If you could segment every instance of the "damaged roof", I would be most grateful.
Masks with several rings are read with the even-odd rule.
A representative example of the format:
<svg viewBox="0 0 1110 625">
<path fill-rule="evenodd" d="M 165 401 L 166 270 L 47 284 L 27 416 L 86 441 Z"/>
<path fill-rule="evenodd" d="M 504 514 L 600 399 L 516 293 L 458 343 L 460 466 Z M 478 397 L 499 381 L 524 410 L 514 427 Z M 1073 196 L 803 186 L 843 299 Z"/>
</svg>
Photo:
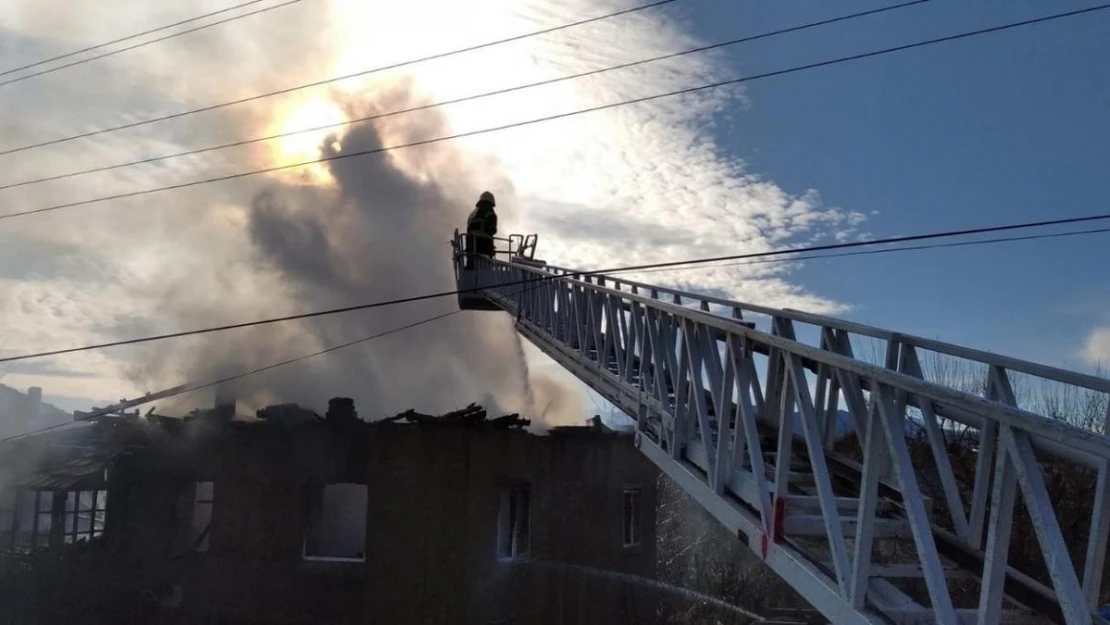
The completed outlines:
<svg viewBox="0 0 1110 625">
<path fill-rule="evenodd" d="M 102 417 L 75 427 L 26 437 L 0 446 L 0 469 L 13 476 L 13 483 L 24 488 L 64 490 L 86 481 L 103 481 L 105 471 L 118 456 L 145 449 L 156 453 L 161 462 L 188 464 L 196 459 L 185 450 L 206 439 L 213 442 L 230 428 L 240 432 L 255 429 L 280 431 L 299 428 L 456 427 L 472 429 L 521 430 L 532 424 L 530 420 L 514 414 L 491 417 L 485 408 L 473 403 L 464 408 L 439 415 L 429 415 L 411 409 L 390 417 L 368 422 L 359 418 L 350 398 L 333 398 L 325 417 L 295 404 L 280 404 L 258 410 L 255 418 L 231 419 L 232 412 L 217 410 L 196 410 L 184 419 L 149 414 L 144 419 L 135 415 Z M 549 431 L 553 436 L 620 434 L 604 427 L 596 417 L 588 425 L 555 427 Z"/>
<path fill-rule="evenodd" d="M 0 467 L 9 477 L 9 483 L 24 488 L 66 490 L 85 480 L 102 480 L 106 469 L 119 451 L 117 447 L 109 444 L 95 432 L 96 428 L 87 426 L 32 436 L 9 442 L 3 446 L 3 451 L 0 455 Z"/>
<path fill-rule="evenodd" d="M 105 472 L 116 454 L 106 449 L 80 447 L 71 449 L 71 453 L 56 460 L 43 463 L 34 470 L 22 475 L 17 475 L 13 481 L 14 485 L 23 488 L 59 490 L 70 490 L 80 483 L 91 480 L 104 480 Z"/>
<path fill-rule="evenodd" d="M 423 414 L 411 409 L 392 417 L 380 420 L 374 423 L 394 423 L 401 422 L 428 425 L 504 428 L 521 428 L 527 426 L 532 422 L 515 413 L 490 419 L 486 410 L 473 403 L 465 408 L 437 416 Z"/>
</svg>

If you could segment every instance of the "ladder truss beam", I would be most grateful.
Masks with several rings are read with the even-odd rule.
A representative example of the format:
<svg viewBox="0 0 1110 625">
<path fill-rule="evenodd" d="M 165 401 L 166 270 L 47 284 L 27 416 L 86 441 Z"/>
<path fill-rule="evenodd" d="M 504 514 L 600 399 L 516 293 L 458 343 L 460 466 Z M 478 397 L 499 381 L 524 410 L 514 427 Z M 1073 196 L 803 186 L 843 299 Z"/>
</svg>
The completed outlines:
<svg viewBox="0 0 1110 625">
<path fill-rule="evenodd" d="M 636 446 L 833 623 L 971 623 L 1032 622 L 1093 623 L 1110 525 L 1110 439 L 1024 409 L 1014 400 L 1011 371 L 1110 393 L 1110 381 L 817 315 L 744 304 L 606 276 L 576 277 L 572 271 L 538 264 L 478 259 L 474 270 L 458 270 L 460 284 L 476 284 L 488 300 L 517 319 L 517 330 L 577 377 L 636 420 Z M 1071 561 L 1040 465 L 1047 458 L 1096 470 L 1099 483 L 1093 493 L 1075 493 L 1093 500 L 1084 560 Z M 986 370 L 983 396 L 972 395 L 927 379 L 922 370 L 921 349 L 972 360 Z M 1033 524 L 1052 590 L 1009 563 L 1010 535 L 1018 495 Z M 945 423 L 960 423 L 978 434 L 972 483 L 958 480 L 949 453 Z M 885 341 L 885 361 L 876 364 L 854 356 L 851 340 L 861 336 Z M 955 602 L 952 580 L 979 580 L 978 601 Z M 919 578 L 922 591 L 910 597 L 889 580 Z M 861 464 L 836 449 L 843 438 L 855 439 Z M 921 454 L 928 455 L 932 478 L 922 473 Z M 769 316 L 766 329 L 751 319 Z M 924 493 L 928 481 L 936 500 Z"/>
</svg>

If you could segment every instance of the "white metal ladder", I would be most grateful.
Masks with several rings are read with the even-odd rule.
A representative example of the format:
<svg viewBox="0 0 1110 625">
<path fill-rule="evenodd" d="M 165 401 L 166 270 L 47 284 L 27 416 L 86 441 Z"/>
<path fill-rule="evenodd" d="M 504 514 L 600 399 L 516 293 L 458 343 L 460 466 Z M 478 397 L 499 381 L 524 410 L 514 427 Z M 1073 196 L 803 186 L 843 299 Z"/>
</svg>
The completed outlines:
<svg viewBox="0 0 1110 625">
<path fill-rule="evenodd" d="M 1110 523 L 1107 494 L 1110 438 L 1019 408 L 1011 381 L 1015 374 L 1110 394 L 1109 380 L 818 315 L 746 304 L 600 275 L 586 275 L 534 261 L 480 259 L 468 270 L 456 253 L 456 272 L 461 289 L 479 288 L 483 299 L 516 318 L 518 331 L 573 374 L 636 420 L 636 446 L 833 623 L 971 623 L 1030 622 L 1092 623 L 1100 589 Z M 1072 561 L 1039 464 L 1048 460 L 1097 473 L 1094 492 L 1073 493 L 1091 503 L 1081 568 Z M 1006 564 L 1018 492 L 1033 524 L 1050 584 Z M 920 356 L 927 351 L 971 361 L 985 374 L 983 395 L 970 394 L 924 378 Z M 974 435 L 974 478 L 957 480 L 945 441 L 944 422 L 959 424 Z M 885 348 L 885 367 L 855 357 L 852 338 L 870 337 Z M 922 457 L 935 466 L 934 501 L 922 494 Z M 852 418 L 847 438 L 856 451 L 845 453 L 841 405 Z"/>
</svg>

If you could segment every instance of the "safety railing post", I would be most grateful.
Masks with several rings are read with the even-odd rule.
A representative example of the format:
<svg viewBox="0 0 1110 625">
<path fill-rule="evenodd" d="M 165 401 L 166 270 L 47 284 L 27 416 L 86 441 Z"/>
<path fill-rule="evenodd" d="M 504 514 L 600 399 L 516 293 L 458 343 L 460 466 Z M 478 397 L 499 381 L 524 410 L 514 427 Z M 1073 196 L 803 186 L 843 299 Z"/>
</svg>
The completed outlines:
<svg viewBox="0 0 1110 625">
<path fill-rule="evenodd" d="M 999 622 L 1012 528 L 1013 512 L 1016 495 L 1016 476 L 1004 446 L 999 445 L 996 452 L 990 519 L 987 536 L 977 619 L 977 625 L 995 625 Z"/>
<path fill-rule="evenodd" d="M 972 537 L 968 519 L 951 464 L 944 434 L 938 422 L 933 403 L 929 398 L 921 397 L 918 403 L 919 412 L 936 469 L 940 479 L 946 505 L 957 536 L 966 543 L 971 543 Z M 919 379 L 925 379 L 915 347 L 911 345 L 902 345 L 898 363 L 898 371 Z"/>
<path fill-rule="evenodd" d="M 730 354 L 730 346 L 726 340 L 723 356 L 724 360 L 723 370 L 715 383 L 712 379 L 709 383 L 719 390 L 715 393 L 714 408 L 717 427 L 716 449 L 717 469 L 714 482 L 717 494 L 724 494 L 727 488 L 727 483 L 735 468 L 739 467 L 742 460 L 745 442 L 737 415 L 739 408 L 739 399 L 733 400 L 733 394 L 735 390 L 735 366 Z"/>
<path fill-rule="evenodd" d="M 689 440 L 692 428 L 689 422 L 689 398 L 690 388 L 688 371 L 690 366 L 689 355 L 683 344 L 685 336 L 669 320 L 665 327 L 666 346 L 669 351 L 677 348 L 678 354 L 677 363 L 672 369 L 672 383 L 675 388 L 674 423 L 676 443 L 671 451 L 673 458 L 681 458 L 685 447 Z"/>
<path fill-rule="evenodd" d="M 762 555 L 765 560 L 769 546 L 773 539 L 773 506 L 767 480 L 767 474 L 757 422 L 760 413 L 750 399 L 751 388 L 758 388 L 758 381 L 751 378 L 755 370 L 751 363 L 752 350 L 747 339 L 741 339 L 730 333 L 728 339 L 732 363 L 736 373 L 738 421 L 737 429 L 743 428 L 743 434 L 748 452 L 750 471 L 756 486 L 756 507 L 759 512 L 763 533 L 763 544 Z"/>
<path fill-rule="evenodd" d="M 908 495 L 902 500 L 929 596 L 936 622 L 949 625 L 959 624 L 934 539 L 931 524 L 925 507 L 917 474 L 907 446 L 905 432 L 905 413 L 897 411 L 895 398 L 891 388 L 877 381 L 871 392 L 873 398 L 877 395 L 880 420 L 885 431 L 892 466 L 902 492 Z"/>
<path fill-rule="evenodd" d="M 1008 428 L 1001 441 L 1012 461 L 1020 490 L 1035 531 L 1054 591 L 1066 621 L 1070 625 L 1091 624 L 1091 615 L 1079 581 L 1043 478 L 1042 470 L 1026 433 L 1015 428 Z"/>
<path fill-rule="evenodd" d="M 699 335 L 700 331 L 698 324 L 693 320 L 685 319 L 682 325 L 682 333 L 683 353 L 689 365 L 689 391 L 695 418 L 689 420 L 691 429 L 697 429 L 702 447 L 706 452 L 707 466 L 705 470 L 710 477 L 710 488 L 715 488 L 714 480 L 716 476 L 715 467 L 717 460 L 714 454 L 715 449 L 705 390 L 702 380 L 706 354 L 704 353 Z"/>
<path fill-rule="evenodd" d="M 887 469 L 888 456 L 887 447 L 883 438 L 884 427 L 877 427 L 877 415 L 879 396 L 876 392 L 872 396 L 868 413 L 867 437 L 863 452 L 863 464 L 859 496 L 855 540 L 853 548 L 852 575 L 850 586 L 850 600 L 853 607 L 860 609 L 864 607 L 869 579 L 874 534 L 873 530 L 877 510 L 879 478 Z M 876 388 L 879 382 L 872 380 L 872 388 Z"/>
<path fill-rule="evenodd" d="M 847 597 L 849 593 L 850 566 L 837 502 L 834 494 L 825 454 L 825 449 L 817 421 L 811 396 L 801 361 L 795 354 L 784 354 L 786 373 L 791 390 L 791 400 L 796 407 L 809 457 L 809 461 L 828 540 L 830 553 L 837 582 L 842 596 Z M 795 414 L 791 411 L 789 417 L 792 421 Z M 789 468 L 790 460 L 788 456 L 786 462 Z M 793 329 L 788 333 L 793 337 Z M 785 320 L 783 325 L 791 323 Z M 778 463 L 784 458 L 777 458 Z"/>
<path fill-rule="evenodd" d="M 1102 579 L 1108 547 L 1107 540 L 1110 533 L 1110 476 L 1110 463 L 1104 459 L 1099 462 L 1097 474 L 1091 522 L 1086 552 L 1083 581 L 1088 607 L 1092 609 L 1098 606 L 1102 588 Z"/>
<path fill-rule="evenodd" d="M 972 498 L 968 521 L 968 545 L 977 549 L 983 539 L 983 525 L 988 495 L 991 485 L 991 463 L 995 458 L 994 450 L 999 440 L 1000 432 L 997 422 L 988 419 L 983 421 L 980 430 Z M 1002 367 L 990 366 L 987 370 L 987 376 L 984 387 L 986 398 L 1010 406 L 1016 407 L 1016 398 L 1006 372 Z"/>
</svg>

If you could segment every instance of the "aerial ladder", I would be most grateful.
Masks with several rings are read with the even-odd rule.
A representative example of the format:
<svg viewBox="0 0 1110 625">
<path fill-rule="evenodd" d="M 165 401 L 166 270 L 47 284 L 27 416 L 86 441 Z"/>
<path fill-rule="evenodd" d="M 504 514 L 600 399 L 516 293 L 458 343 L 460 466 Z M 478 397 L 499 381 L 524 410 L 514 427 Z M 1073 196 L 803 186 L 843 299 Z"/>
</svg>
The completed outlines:
<svg viewBox="0 0 1110 625">
<path fill-rule="evenodd" d="M 463 235 L 452 240 L 461 309 L 505 311 L 515 319 L 516 331 L 635 421 L 634 445 L 825 617 L 837 624 L 1105 623 L 1097 614 L 1110 529 L 1110 437 L 1037 412 L 1019 400 L 1020 384 L 1045 384 L 1102 397 L 1110 393 L 1110 380 L 827 316 L 734 301 L 601 274 L 553 266 L 535 258 L 536 236 L 501 238 L 495 257 L 469 255 Z M 1047 470 L 1075 471 L 1090 478 L 1093 489 L 1066 493 L 1090 513 L 1079 519 L 1059 517 L 1045 485 Z M 922 369 L 927 356 L 962 360 L 981 376 L 981 388 L 973 394 Z M 1044 565 L 1017 567 L 1008 557 L 1016 520 L 1024 514 L 1031 524 Z M 861 340 L 880 347 L 877 358 L 857 354 Z M 1107 412 L 1094 429 L 1106 433 Z M 955 431 L 968 443 L 952 445 Z"/>
</svg>

